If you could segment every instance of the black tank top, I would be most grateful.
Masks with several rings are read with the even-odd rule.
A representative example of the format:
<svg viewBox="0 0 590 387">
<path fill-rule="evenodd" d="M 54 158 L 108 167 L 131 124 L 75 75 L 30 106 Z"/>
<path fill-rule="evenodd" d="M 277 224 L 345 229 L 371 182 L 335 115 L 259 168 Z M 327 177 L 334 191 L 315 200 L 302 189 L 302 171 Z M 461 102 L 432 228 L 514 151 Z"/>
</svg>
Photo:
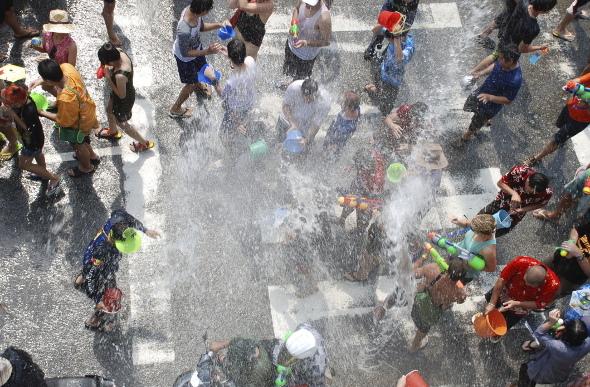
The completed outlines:
<svg viewBox="0 0 590 387">
<path fill-rule="evenodd" d="M 244 39 L 249 42 L 258 47 L 260 47 L 262 43 L 265 32 L 265 24 L 261 20 L 259 14 L 249 15 L 245 12 L 241 12 L 236 25 Z"/>
</svg>

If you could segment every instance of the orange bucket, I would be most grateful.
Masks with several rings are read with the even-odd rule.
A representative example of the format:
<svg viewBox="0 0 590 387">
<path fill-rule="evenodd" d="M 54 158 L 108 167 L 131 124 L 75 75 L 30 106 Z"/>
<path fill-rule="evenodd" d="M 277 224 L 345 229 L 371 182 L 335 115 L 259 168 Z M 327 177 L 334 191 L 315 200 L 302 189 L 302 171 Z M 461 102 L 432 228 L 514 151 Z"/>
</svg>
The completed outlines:
<svg viewBox="0 0 590 387">
<path fill-rule="evenodd" d="M 423 379 L 417 370 L 413 370 L 415 371 L 412 371 L 406 375 L 406 387 L 429 387 L 425 381 Z"/>
<path fill-rule="evenodd" d="M 378 17 L 378 23 L 389 31 L 391 32 L 395 26 L 399 24 L 402 19 L 402 15 L 398 12 L 382 11 Z"/>
<path fill-rule="evenodd" d="M 477 314 L 474 320 L 474 328 L 477 334 L 482 338 L 494 336 L 503 336 L 507 331 L 507 324 L 505 319 L 503 315 L 495 308 L 491 313 L 485 316 L 481 313 Z"/>
</svg>

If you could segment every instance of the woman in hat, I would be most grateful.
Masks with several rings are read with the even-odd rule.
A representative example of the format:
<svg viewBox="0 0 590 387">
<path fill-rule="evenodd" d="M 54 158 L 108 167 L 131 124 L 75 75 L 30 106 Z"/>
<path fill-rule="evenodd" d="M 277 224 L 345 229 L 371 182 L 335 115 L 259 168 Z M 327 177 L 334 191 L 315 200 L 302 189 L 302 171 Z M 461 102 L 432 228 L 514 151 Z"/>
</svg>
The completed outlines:
<svg viewBox="0 0 590 387">
<path fill-rule="evenodd" d="M 37 47 L 30 43 L 29 47 L 34 49 L 39 52 L 48 54 L 50 59 L 57 61 L 60 65 L 64 63 L 68 63 L 75 67 L 77 55 L 77 47 L 75 42 L 69 34 L 76 30 L 76 26 L 72 24 L 66 11 L 62 10 L 52 10 L 50 13 L 50 23 L 44 25 L 44 31 L 42 39 L 42 45 Z M 56 96 L 58 91 L 52 86 L 42 85 L 42 89 Z"/>
</svg>

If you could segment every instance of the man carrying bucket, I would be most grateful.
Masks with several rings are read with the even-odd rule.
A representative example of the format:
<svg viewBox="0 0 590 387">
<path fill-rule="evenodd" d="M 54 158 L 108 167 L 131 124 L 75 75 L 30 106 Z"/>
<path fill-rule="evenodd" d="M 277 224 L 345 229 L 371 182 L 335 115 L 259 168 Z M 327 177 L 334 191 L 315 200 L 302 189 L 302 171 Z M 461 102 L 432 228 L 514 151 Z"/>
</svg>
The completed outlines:
<svg viewBox="0 0 590 387">
<path fill-rule="evenodd" d="M 483 317 L 499 312 L 504 316 L 507 331 L 532 310 L 546 308 L 552 303 L 560 287 L 560 282 L 556 274 L 545 265 L 533 258 L 524 256 L 519 256 L 510 262 L 502 271 L 494 287 L 485 296 L 487 303 L 483 311 Z M 490 336 L 492 343 L 500 341 L 501 335 L 494 334 Z M 478 318 L 475 314 L 474 320 Z"/>
<path fill-rule="evenodd" d="M 527 166 L 517 165 L 504 175 L 500 179 L 497 184 L 500 189 L 494 201 L 489 204 L 478 212 L 478 214 L 488 214 L 493 215 L 502 209 L 508 212 L 511 218 L 511 225 L 506 228 L 496 230 L 496 238 L 506 234 L 510 231 L 523 219 L 527 212 L 533 211 L 546 205 L 549 201 L 553 192 L 549 184 L 549 180 L 544 174 L 536 172 Z"/>
<path fill-rule="evenodd" d="M 152 238 L 157 238 L 161 235 L 156 231 L 147 229 L 142 223 L 120 208 L 112 212 L 111 217 L 90 243 L 84 253 L 82 271 L 75 281 L 74 287 L 81 289 L 97 304 L 96 310 L 106 309 L 99 304 L 104 297 L 106 289 L 116 286 L 115 274 L 119 267 L 119 263 L 123 253 L 128 254 L 135 252 L 141 245 L 142 240 L 136 229 L 140 230 Z M 99 320 L 94 314 L 86 323 L 86 328 L 95 330 L 99 328 Z"/>
</svg>

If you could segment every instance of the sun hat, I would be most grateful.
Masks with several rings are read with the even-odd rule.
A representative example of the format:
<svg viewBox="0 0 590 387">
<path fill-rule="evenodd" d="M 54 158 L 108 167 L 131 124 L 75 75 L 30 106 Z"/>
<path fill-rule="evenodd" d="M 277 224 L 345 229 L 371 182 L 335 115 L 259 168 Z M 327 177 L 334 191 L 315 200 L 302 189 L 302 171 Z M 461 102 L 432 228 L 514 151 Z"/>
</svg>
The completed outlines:
<svg viewBox="0 0 590 387">
<path fill-rule="evenodd" d="M 7 383 L 11 376 L 12 372 L 12 365 L 7 359 L 0 357 L 0 386 L 5 385 L 3 384 Z"/>
<path fill-rule="evenodd" d="M 303 0 L 303 2 L 311 6 L 315 6 L 319 1 L 320 0 Z"/>
<path fill-rule="evenodd" d="M 134 252 L 138 250 L 141 245 L 142 241 L 141 237 L 134 228 L 131 227 L 122 232 L 123 240 L 115 240 L 115 245 L 118 250 L 125 254 L 129 254 Z"/>
<path fill-rule="evenodd" d="M 440 169 L 444 168 L 448 165 L 448 161 L 446 157 L 443 152 L 442 147 L 438 144 L 425 142 L 417 145 L 414 149 L 412 156 L 413 161 L 420 166 L 429 169 Z"/>
<path fill-rule="evenodd" d="M 61 33 L 70 33 L 76 30 L 77 27 L 71 23 L 67 11 L 61 10 L 55 9 L 57 10 L 51 10 L 49 19 L 50 23 L 44 24 L 43 29 L 48 32 Z"/>
</svg>

